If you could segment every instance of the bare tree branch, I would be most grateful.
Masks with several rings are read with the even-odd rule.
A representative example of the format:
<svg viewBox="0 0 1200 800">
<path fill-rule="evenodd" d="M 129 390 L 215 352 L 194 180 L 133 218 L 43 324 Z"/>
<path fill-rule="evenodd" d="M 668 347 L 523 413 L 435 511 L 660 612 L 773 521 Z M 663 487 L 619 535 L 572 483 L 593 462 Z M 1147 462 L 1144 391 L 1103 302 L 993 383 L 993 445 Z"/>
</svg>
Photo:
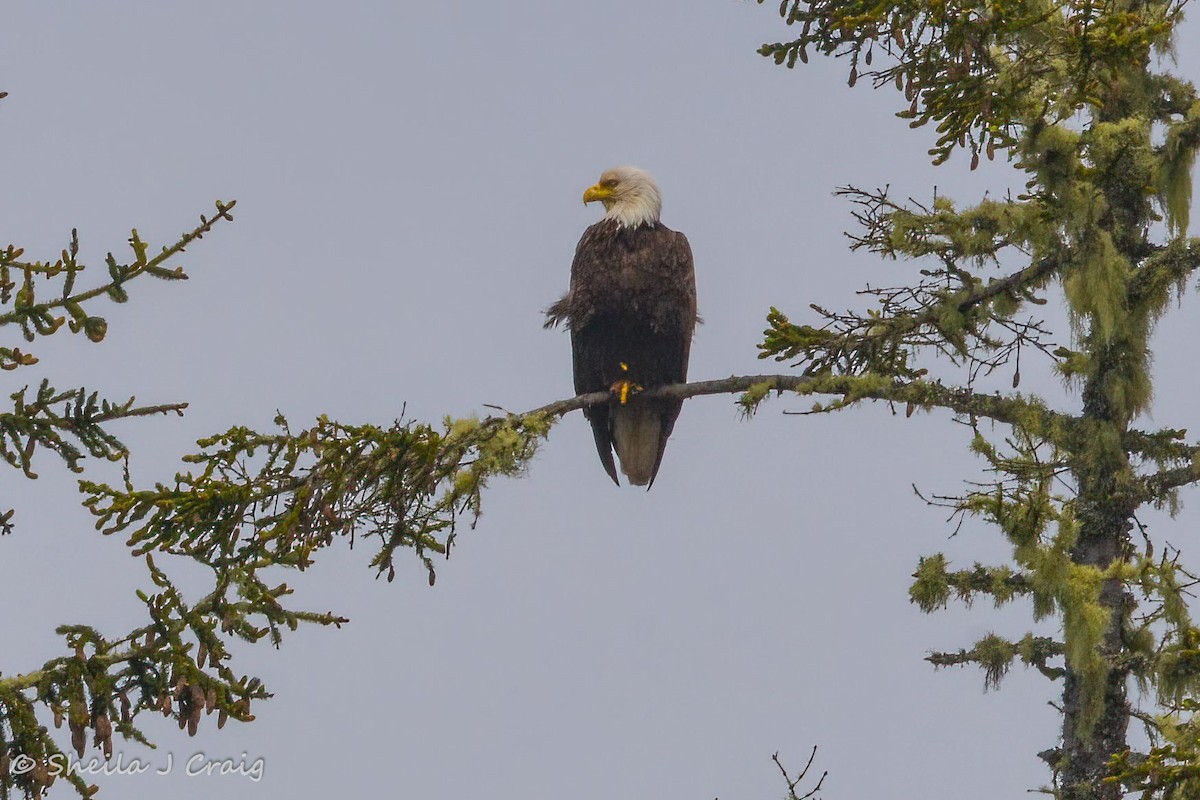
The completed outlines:
<svg viewBox="0 0 1200 800">
<path fill-rule="evenodd" d="M 772 759 L 781 772 L 788 786 L 787 800 L 806 800 L 815 796 L 822 787 L 823 782 L 829 771 L 824 771 L 813 788 L 801 796 L 797 794 L 797 787 L 806 776 L 813 763 L 818 747 L 814 746 L 805 766 L 801 772 L 793 779 L 781 762 L 778 753 L 773 754 Z"/>
</svg>

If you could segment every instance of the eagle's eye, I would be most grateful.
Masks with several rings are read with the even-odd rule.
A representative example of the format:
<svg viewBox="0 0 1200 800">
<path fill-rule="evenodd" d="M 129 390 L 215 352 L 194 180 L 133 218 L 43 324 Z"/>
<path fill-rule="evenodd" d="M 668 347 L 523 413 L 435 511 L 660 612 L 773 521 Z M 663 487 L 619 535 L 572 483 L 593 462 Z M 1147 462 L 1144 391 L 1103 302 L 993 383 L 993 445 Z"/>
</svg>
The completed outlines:
<svg viewBox="0 0 1200 800">
<path fill-rule="evenodd" d="M 607 188 L 615 188 L 619 183 L 618 179 L 614 178 L 610 178 L 603 181 L 601 185 Z"/>
</svg>

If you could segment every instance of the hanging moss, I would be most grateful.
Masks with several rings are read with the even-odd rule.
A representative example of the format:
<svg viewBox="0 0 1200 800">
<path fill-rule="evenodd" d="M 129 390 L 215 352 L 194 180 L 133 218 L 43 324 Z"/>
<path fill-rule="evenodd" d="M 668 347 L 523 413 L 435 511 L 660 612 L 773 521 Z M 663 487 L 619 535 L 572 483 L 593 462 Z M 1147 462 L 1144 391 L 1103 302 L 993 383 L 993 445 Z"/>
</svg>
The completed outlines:
<svg viewBox="0 0 1200 800">
<path fill-rule="evenodd" d="M 909 590 L 910 601 L 914 603 L 924 612 L 928 613 L 940 608 L 946 607 L 950 596 L 949 582 L 946 570 L 947 563 L 944 554 L 938 554 L 920 558 L 914 577 L 914 581 Z"/>
<path fill-rule="evenodd" d="M 998 688 L 1003 678 L 1007 673 L 1017 652 L 1017 648 L 1013 643 L 993 634 L 989 634 L 977 642 L 973 650 L 973 654 L 977 662 L 984 670 L 985 689 L 993 689 Z"/>
<path fill-rule="evenodd" d="M 1063 287 L 1077 331 L 1087 331 L 1099 345 L 1108 341 L 1122 322 L 1127 308 L 1127 288 L 1131 273 L 1129 262 L 1115 249 L 1110 235 L 1105 231 L 1096 231 L 1084 244 L 1064 278 Z"/>
<path fill-rule="evenodd" d="M 1192 193 L 1192 176 L 1197 150 L 1200 145 L 1200 101 L 1195 101 L 1184 119 L 1169 126 L 1162 149 L 1157 178 L 1158 196 L 1166 216 L 1171 233 L 1178 237 L 1186 236 L 1189 224 Z"/>
<path fill-rule="evenodd" d="M 1097 121 L 1088 128 L 1085 139 L 1087 156 L 1091 164 L 1091 176 L 1093 181 L 1099 184 L 1123 186 L 1123 192 L 1140 192 L 1148 195 L 1153 189 L 1154 179 L 1158 166 L 1152 150 L 1150 124 L 1146 117 L 1136 114 L 1113 122 Z"/>
</svg>

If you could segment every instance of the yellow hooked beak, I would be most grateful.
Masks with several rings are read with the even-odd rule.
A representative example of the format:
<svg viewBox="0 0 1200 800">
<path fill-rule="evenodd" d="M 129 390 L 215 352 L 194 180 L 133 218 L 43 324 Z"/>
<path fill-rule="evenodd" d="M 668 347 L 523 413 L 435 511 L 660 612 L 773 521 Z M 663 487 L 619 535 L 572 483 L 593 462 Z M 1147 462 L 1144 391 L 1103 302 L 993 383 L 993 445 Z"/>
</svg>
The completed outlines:
<svg viewBox="0 0 1200 800">
<path fill-rule="evenodd" d="M 603 201 L 612 197 L 614 193 L 612 189 L 601 184 L 597 184 L 588 188 L 583 195 L 583 201 L 585 204 L 596 201 Z"/>
</svg>

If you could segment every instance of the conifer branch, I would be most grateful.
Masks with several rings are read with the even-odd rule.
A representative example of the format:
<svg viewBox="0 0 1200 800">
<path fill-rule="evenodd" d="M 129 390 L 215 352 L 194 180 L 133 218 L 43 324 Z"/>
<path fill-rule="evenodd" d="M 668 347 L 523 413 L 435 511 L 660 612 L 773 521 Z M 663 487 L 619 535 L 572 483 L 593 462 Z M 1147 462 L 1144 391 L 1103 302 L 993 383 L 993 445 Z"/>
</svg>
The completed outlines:
<svg viewBox="0 0 1200 800">
<path fill-rule="evenodd" d="M 958 303 L 958 310 L 963 313 L 1002 296 L 1019 293 L 1028 288 L 1043 285 L 1047 278 L 1063 267 L 1065 259 L 1057 257 L 1043 257 L 1029 266 L 1001 278 L 990 281 L 983 287 L 969 294 Z"/>
<path fill-rule="evenodd" d="M 285 609 L 278 600 L 291 592 L 285 584 L 268 589 L 253 573 L 235 566 L 231 577 L 198 602 L 190 606 L 149 556 L 147 562 L 157 593 L 138 592 L 152 621 L 114 640 L 85 625 L 59 626 L 70 654 L 48 660 L 40 669 L 0 679 L 0 743 L 11 742 L 19 755 L 31 760 L 34 767 L 15 774 L 0 769 L 0 794 L 6 797 L 10 783 L 29 796 L 40 796 L 56 777 L 51 767 L 61 767 L 62 752 L 36 714 L 37 704 L 52 713 L 56 728 L 68 721 L 72 749 L 82 759 L 90 738 L 106 759 L 112 757 L 114 733 L 127 740 L 150 744 L 134 721 L 143 711 L 160 712 L 194 736 L 204 715 L 216 714 L 218 729 L 229 719 L 252 722 L 251 701 L 271 697 L 260 679 L 237 675 L 231 670 L 229 642 L 234 636 L 253 642 L 268 636 L 278 645 L 281 626 L 294 630 L 302 622 L 339 626 L 347 620 L 331 613 L 315 613 Z M 79 794 L 88 798 L 95 789 L 68 775 Z"/>
<path fill-rule="evenodd" d="M 772 392 L 793 392 L 804 395 L 836 395 L 851 403 L 867 399 L 909 404 L 924 408 L 940 407 L 959 414 L 988 419 L 1007 424 L 1040 420 L 1046 429 L 1070 426 L 1077 418 L 1047 409 L 1040 401 L 1015 394 L 1007 396 L 980 394 L 965 388 L 945 386 L 938 382 L 921 380 L 901 381 L 870 375 L 826 375 L 820 376 L 775 374 L 769 375 L 732 376 L 728 378 L 656 387 L 643 391 L 638 397 L 682 400 L 698 396 L 744 392 L 745 396 L 739 402 L 749 411 Z M 605 392 L 596 392 L 554 402 L 517 416 L 544 415 L 560 416 L 575 410 L 612 401 L 612 394 Z"/>
<path fill-rule="evenodd" d="M 984 594 L 991 596 L 996 608 L 1020 596 L 1027 596 L 1035 591 L 1028 574 L 1005 566 L 987 567 L 977 562 L 970 570 L 948 571 L 946 558 L 940 554 L 919 559 L 917 571 L 912 576 L 915 580 L 909 591 L 910 599 L 924 612 L 929 613 L 947 606 L 952 595 L 969 606 L 977 595 Z"/>
<path fill-rule="evenodd" d="M 77 277 L 87 269 L 79 260 L 78 231 L 72 230 L 70 242 L 56 262 L 22 260 L 24 250 L 12 244 L 0 250 L 0 307 L 11 306 L 11 310 L 0 314 L 0 328 L 14 324 L 27 341 L 54 334 L 65 327 L 97 344 L 106 337 L 108 321 L 85 310 L 85 304 L 103 295 L 120 304 L 129 298 L 124 285 L 144 274 L 171 281 L 187 279 L 181 268 L 167 269 L 166 262 L 211 231 L 218 221 L 231 221 L 235 202 L 217 202 L 215 216 L 200 215 L 200 223 L 152 258 L 135 228 L 129 238 L 134 257 L 129 264 L 119 264 L 110 252 L 106 260 L 109 280 L 86 290 L 75 291 Z M 70 471 L 79 472 L 85 455 L 115 461 L 127 455 L 126 446 L 104 426 L 119 419 L 183 412 L 186 402 L 135 406 L 134 397 L 124 402 L 112 402 L 84 389 L 56 390 L 46 378 L 29 398 L 29 386 L 11 394 L 12 410 L 0 414 L 0 460 L 21 470 L 27 478 L 36 478 L 32 459 L 39 448 L 58 454 Z M 38 362 L 38 358 L 17 348 L 0 347 L 0 370 L 12 370 Z M 0 507 L 0 534 L 11 533 L 13 510 Z M 51 298 L 41 299 L 46 281 L 59 281 L 48 288 Z"/>
<path fill-rule="evenodd" d="M 22 289 L 16 293 L 14 310 L 0 315 L 0 326 L 19 322 L 30 341 L 35 334 L 47 335 L 56 332 L 64 318 L 54 319 L 49 312 L 60 309 L 67 310 L 73 321 L 82 326 L 86 317 L 81 313 L 81 304 L 105 294 L 118 303 L 128 299 L 122 285 L 145 274 L 163 279 L 178 280 L 187 278 L 180 268 L 169 270 L 164 266 L 167 261 L 185 251 L 186 247 L 208 234 L 219 221 L 233 221 L 232 211 L 237 201 L 224 202 L 216 201 L 216 213 L 212 218 L 201 215 L 199 225 L 181 235 L 175 243 L 165 247 L 154 257 L 147 257 L 148 245 L 141 240 L 136 229 L 132 231 L 129 243 L 134 252 L 134 261 L 124 265 L 118 263 L 110 252 L 106 260 L 110 278 L 108 282 L 83 291 L 73 292 L 76 274 L 86 269 L 76 261 L 79 246 L 77 232 L 72 230 L 71 245 L 56 262 L 30 262 L 19 260 L 24 250 L 11 246 L 0 252 L 0 301 L 7 303 L 16 284 L 12 279 L 12 271 L 25 274 Z M 66 276 L 61 297 L 37 303 L 32 274 L 49 277 Z M 103 337 L 103 333 L 88 330 L 89 338 Z"/>
<path fill-rule="evenodd" d="M 607 392 L 560 400 L 520 415 L 446 421 L 442 429 L 415 422 L 398 422 L 389 428 L 344 425 L 322 418 L 308 430 L 293 432 L 281 417 L 277 433 L 263 434 L 239 427 L 200 442 L 200 452 L 186 458 L 196 472 L 177 475 L 176 484 L 143 490 L 81 481 L 87 504 L 105 534 L 123 533 L 135 554 L 144 554 L 161 593 L 144 597 L 154 622 L 110 643 L 92 631 L 82 641 L 94 650 L 89 662 L 98 674 L 124 675 L 191 649 L 217 673 L 187 669 L 180 679 L 179 666 L 156 668 L 137 708 L 164 708 L 192 731 L 210 690 L 244 713 L 248 688 L 265 697 L 261 684 L 234 684 L 224 662 L 229 656 L 224 639 L 231 634 L 278 643 L 281 630 L 305 622 L 340 625 L 340 616 L 284 610 L 277 600 L 290 589 L 267 587 L 258 575 L 263 568 L 304 570 L 335 540 L 373 539 L 377 547 L 369 566 L 392 580 L 396 552 L 410 552 L 434 581 L 433 555 L 449 556 L 460 516 L 473 522 L 480 512 L 481 492 L 491 478 L 523 472 L 557 416 L 613 399 Z M 752 407 L 771 391 L 837 395 L 844 404 L 870 399 L 946 408 L 957 413 L 1014 422 L 1040 419 L 1063 423 L 1033 399 L 982 395 L 928 381 L 903 382 L 872 376 L 754 375 L 652 388 L 640 396 L 681 398 L 743 392 L 743 407 Z M 158 553 L 186 557 L 212 570 L 213 592 L 190 608 L 149 558 Z M 0 699 L 53 683 L 69 684 L 75 659 L 69 656 L 49 662 L 40 670 L 0 681 Z M 88 692 L 119 705 L 123 680 L 98 684 Z M 266 627 L 249 622 L 254 614 L 266 619 Z M 78 722 L 83 726 L 105 724 L 90 718 Z M 166 696 L 186 698 L 178 708 Z M 131 727 L 119 732 L 132 737 L 140 735 Z M 237 597 L 224 596 L 236 586 Z"/>
<path fill-rule="evenodd" d="M 119 403 L 112 402 L 82 388 L 63 391 L 56 390 L 44 379 L 32 401 L 26 401 L 27 387 L 12 395 L 14 406 L 12 411 L 0 413 L 0 457 L 13 466 L 19 466 L 30 478 L 33 452 L 38 445 L 58 453 L 72 471 L 78 471 L 84 448 L 93 456 L 115 461 L 129 452 L 122 443 L 100 426 L 105 423 L 121 419 L 172 413 L 182 415 L 188 403 L 172 403 L 147 406 L 134 406 L 135 398 Z M 70 434 L 79 446 L 67 441 L 63 434 Z"/>
<path fill-rule="evenodd" d="M 732 376 L 722 379 L 654 387 L 638 393 L 635 397 L 680 400 L 703 395 L 728 394 L 753 390 L 764 394 L 774 391 L 798 391 L 813 385 L 814 378 L 798 375 L 756 375 L 752 376 Z M 570 412 L 612 401 L 613 395 L 608 392 L 594 392 L 553 402 L 516 416 L 520 417 L 543 414 L 560 417 Z"/>
<path fill-rule="evenodd" d="M 596 404 L 614 402 L 611 393 L 597 392 L 549 403 L 526 413 L 446 421 L 442 429 L 411 420 L 386 427 L 341 424 L 321 417 L 311 429 L 293 432 L 281 416 L 277 433 L 260 433 L 241 427 L 200 441 L 201 451 L 184 459 L 198 470 L 178 475 L 175 485 L 142 490 L 83 481 L 86 503 L 105 533 L 125 532 L 136 555 L 159 551 L 198 560 L 221 576 L 234 563 L 254 569 L 272 564 L 304 569 L 317 551 L 340 537 L 376 539 L 380 548 L 371 565 L 390 579 L 396 574 L 392 556 L 400 549 L 413 550 L 433 580 L 434 570 L 429 554 L 449 555 L 459 517 L 477 518 L 483 489 L 492 477 L 522 473 L 558 416 Z M 906 404 L 912 408 L 943 408 L 960 415 L 1041 430 L 1044 437 L 1067 436 L 1074 418 L 1046 409 L 1036 398 L 980 394 L 930 381 L 900 381 L 874 376 L 752 375 L 650 388 L 634 397 L 684 399 L 705 395 L 742 393 L 739 403 L 749 412 L 771 392 L 835 396 L 838 409 L 867 399 Z"/>
<path fill-rule="evenodd" d="M 1185 443 L 1183 440 L 1187 432 L 1182 429 L 1168 429 L 1152 432 L 1131 429 L 1123 434 L 1123 443 L 1128 451 L 1160 464 L 1176 461 L 1190 461 L 1200 453 L 1200 446 Z"/>
<path fill-rule="evenodd" d="M 1160 471 L 1151 475 L 1145 476 L 1140 479 L 1140 495 L 1144 502 L 1160 500 L 1176 489 L 1200 481 L 1200 465 L 1192 464 L 1184 467 Z"/>
<path fill-rule="evenodd" d="M 141 658 L 148 658 L 153 651 L 153 641 L 148 644 L 139 644 L 137 640 L 149 637 L 156 632 L 156 625 L 149 624 L 133 630 L 114 641 L 109 642 L 103 653 L 91 656 L 88 660 L 89 665 L 107 668 Z M 0 678 L 0 697 L 5 693 L 36 688 L 50 676 L 61 674 L 74 660 L 78 660 L 77 654 L 52 658 L 36 670 Z M 218 594 L 213 591 L 192 606 L 191 613 L 202 616 L 212 614 Z M 126 645 L 125 649 L 110 649 Z"/>
<path fill-rule="evenodd" d="M 955 232 L 955 238 L 968 238 L 972 244 L 932 243 L 933 232 L 912 233 L 912 213 L 895 211 L 881 217 L 877 205 L 887 203 L 886 190 L 855 202 L 871 206 L 870 211 L 854 213 L 869 229 L 866 235 L 854 238 L 852 249 L 868 246 L 872 251 L 893 257 L 899 252 L 912 257 L 935 254 L 943 261 L 943 268 L 924 272 L 925 280 L 914 286 L 863 289 L 860 293 L 874 297 L 880 306 L 864 314 L 854 312 L 836 313 L 814 304 L 812 308 L 825 320 L 821 328 L 794 324 L 774 307 L 768 316 L 769 327 L 760 346 L 760 358 L 771 357 L 778 361 L 795 360 L 811 374 L 829 371 L 854 374 L 873 372 L 915 379 L 925 373 L 911 364 L 920 350 L 929 348 L 956 363 L 970 363 L 973 372 L 991 372 L 1014 356 L 1024 347 L 1052 354 L 1043 339 L 1047 333 L 1039 320 L 1018 321 L 1012 318 L 1022 303 L 1044 303 L 1035 293 L 1070 262 L 1066 251 L 1040 257 L 1032 265 L 997 279 L 986 280 L 957 265 L 957 261 L 981 258 L 1013 243 L 1000 239 L 984 246 L 974 242 L 978 232 Z M 978 223 L 979 227 L 998 226 L 1005 215 L 992 208 L 1006 205 L 988 202 L 988 224 Z M 1034 207 L 1009 213 L 1037 217 Z M 897 251 L 897 238 L 906 240 L 903 251 Z M 944 209 L 930 215 L 955 217 Z M 902 238 L 896 231 L 902 227 L 906 232 Z M 851 188 L 841 191 L 865 194 Z"/>
<path fill-rule="evenodd" d="M 286 585 L 266 586 L 250 564 L 231 564 L 206 598 L 190 605 L 148 555 L 146 560 L 154 592 L 138 591 L 151 622 L 115 639 L 85 625 L 59 626 L 69 654 L 48 660 L 37 670 L 0 677 L 0 797 L 40 798 L 60 774 L 83 797 L 91 797 L 98 787 L 87 785 L 78 771 L 67 770 L 65 756 L 47 726 L 42 712 L 52 714 L 56 728 L 67 722 L 72 749 L 82 759 L 89 739 L 106 759 L 112 757 L 114 735 L 148 744 L 134 720 L 142 711 L 158 710 L 194 735 L 204 713 L 216 713 L 218 728 L 229 718 L 250 721 L 250 700 L 269 696 L 260 680 L 236 676 L 228 666 L 230 638 L 280 640 L 280 628 L 294 628 L 303 622 L 340 625 L 337 615 L 286 609 L 280 600 L 291 591 Z M 27 341 L 67 329 L 97 343 L 106 338 L 107 321 L 86 311 L 84 306 L 102 295 L 119 304 L 129 299 L 124 285 L 143 274 L 171 281 L 187 278 L 181 269 L 169 269 L 165 263 L 212 229 L 217 220 L 231 220 L 232 203 L 218 203 L 214 218 L 201 217 L 200 224 L 152 258 L 135 229 L 130 239 L 134 259 L 126 265 L 107 255 L 108 281 L 77 292 L 76 279 L 86 268 L 78 260 L 79 242 L 76 230 L 57 262 L 26 261 L 22 249 L 12 245 L 0 249 L 0 308 L 0 326 L 15 326 Z M 106 426 L 120 419 L 184 412 L 186 402 L 136 406 L 134 398 L 115 403 L 85 389 L 56 390 L 47 378 L 32 392 L 28 386 L 10 394 L 12 409 L 0 414 L 0 459 L 34 479 L 33 461 L 38 448 L 56 453 L 71 471 L 82 472 L 86 456 L 117 461 L 129 455 L 126 447 Z M 0 347 L 0 369 L 11 370 L 38 362 L 35 356 L 12 347 Z M 0 508 L 0 534 L 12 532 L 13 511 Z"/>
<path fill-rule="evenodd" d="M 977 664 L 985 671 L 985 688 L 997 688 L 1015 660 L 1019 660 L 1028 666 L 1033 666 L 1049 679 L 1056 680 L 1066 674 L 1062 668 L 1048 666 L 1048 660 L 1064 654 L 1064 644 L 1053 639 L 1028 634 L 1017 642 L 1012 642 L 990 633 L 969 650 L 963 649 L 953 653 L 933 652 L 925 659 L 936 667 L 961 666 L 968 664 Z"/>
<path fill-rule="evenodd" d="M 1200 268 L 1200 238 L 1183 239 L 1178 238 L 1172 240 L 1144 260 L 1130 282 L 1128 293 L 1130 306 L 1134 308 L 1162 308 L 1164 297 L 1173 287 L 1180 288 L 1190 275 Z"/>
</svg>

